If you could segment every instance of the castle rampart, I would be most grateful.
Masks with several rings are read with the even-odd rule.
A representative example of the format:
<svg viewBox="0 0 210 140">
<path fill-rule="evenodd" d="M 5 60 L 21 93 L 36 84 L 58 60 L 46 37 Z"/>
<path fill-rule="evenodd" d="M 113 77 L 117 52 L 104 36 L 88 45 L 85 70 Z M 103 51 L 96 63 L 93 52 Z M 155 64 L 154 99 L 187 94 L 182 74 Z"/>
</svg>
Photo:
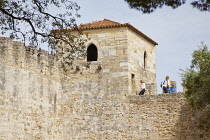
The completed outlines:
<svg viewBox="0 0 210 140">
<path fill-rule="evenodd" d="M 108 67 L 108 61 L 104 63 L 100 61 L 90 62 L 90 68 L 82 67 L 88 62 L 80 61 L 64 72 L 60 68 L 58 62 L 52 59 L 50 55 L 45 51 L 41 50 L 37 50 L 33 47 L 25 47 L 22 43 L 13 41 L 7 38 L 0 38 L 0 140 L 16 140 L 20 139 L 41 140 L 70 140 L 83 139 L 138 140 L 199 140 L 197 139 L 206 140 L 210 138 L 210 133 L 203 131 L 198 128 L 198 123 L 197 116 L 193 111 L 186 101 L 183 93 L 167 94 L 156 94 L 150 95 L 146 93 L 142 96 L 130 94 L 126 88 L 122 95 L 120 92 L 124 84 L 116 84 L 115 81 L 118 83 L 125 82 L 123 78 L 123 68 L 112 67 Z M 123 54 L 129 53 L 127 51 L 115 51 Z M 149 61 L 156 58 L 150 56 Z M 122 62 L 120 66 L 128 65 Z M 98 35 L 103 37 L 103 33 Z M 152 66 L 152 62 L 148 65 Z M 154 74 L 152 78 L 156 78 Z M 117 62 L 119 60 L 112 60 Z M 125 76 L 126 80 L 129 79 Z"/>
<path fill-rule="evenodd" d="M 43 73 L 44 75 L 48 75 L 54 73 L 58 73 L 58 71 L 57 66 L 53 66 L 56 65 L 57 65 L 55 60 L 53 56 L 46 51 L 41 49 L 37 50 L 37 48 L 32 46 L 24 46 L 24 44 L 20 42 L 14 41 L 12 41 L 12 39 L 4 37 L 1 37 L 0 40 L 0 46 L 1 48 L 0 53 L 1 55 L 0 56 L 1 64 L 5 64 L 9 66 L 14 66 L 20 68 L 26 69 L 31 71 Z"/>
<path fill-rule="evenodd" d="M 56 124 L 59 120 L 58 113 L 61 108 L 59 104 L 61 99 L 62 89 L 61 80 L 59 72 L 55 61 L 54 65 L 49 65 L 49 55 L 44 51 L 37 51 L 35 47 L 25 47 L 22 43 L 13 41 L 8 38 L 0 38 L 0 106 L 0 140 L 25 139 L 53 139 L 56 134 L 56 139 L 62 139 L 62 135 L 61 135 L 59 130 L 60 124 Z"/>
</svg>

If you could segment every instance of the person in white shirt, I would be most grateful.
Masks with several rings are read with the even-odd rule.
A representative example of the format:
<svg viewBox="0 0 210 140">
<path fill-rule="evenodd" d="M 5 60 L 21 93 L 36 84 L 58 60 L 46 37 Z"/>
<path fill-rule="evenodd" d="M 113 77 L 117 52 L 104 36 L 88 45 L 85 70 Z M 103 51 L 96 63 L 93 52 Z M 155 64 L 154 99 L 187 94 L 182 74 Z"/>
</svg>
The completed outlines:
<svg viewBox="0 0 210 140">
<path fill-rule="evenodd" d="M 141 92 L 140 90 L 139 95 L 144 95 L 144 93 L 146 89 L 145 82 L 142 80 L 140 80 L 141 86 Z"/>
</svg>

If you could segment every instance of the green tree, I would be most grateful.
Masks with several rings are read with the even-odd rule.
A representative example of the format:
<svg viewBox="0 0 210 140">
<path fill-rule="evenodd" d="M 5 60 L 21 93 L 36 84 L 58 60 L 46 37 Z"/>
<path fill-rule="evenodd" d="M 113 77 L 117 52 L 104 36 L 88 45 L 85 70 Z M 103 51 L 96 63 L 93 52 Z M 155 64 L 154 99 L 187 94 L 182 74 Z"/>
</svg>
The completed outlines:
<svg viewBox="0 0 210 140">
<path fill-rule="evenodd" d="M 143 12 L 144 13 L 150 13 L 154 12 L 157 8 L 160 8 L 164 6 L 168 6 L 173 8 L 174 9 L 182 5 L 183 4 L 185 4 L 186 0 L 125 0 L 129 5 L 132 8 Z M 198 1 L 194 1 L 190 4 L 194 7 L 200 10 L 201 11 L 210 11 L 210 0 L 196 0 Z"/>
<path fill-rule="evenodd" d="M 11 38 L 23 41 L 23 42 L 34 46 L 38 46 L 43 43 L 47 43 L 54 52 L 55 46 L 58 46 L 56 52 L 61 55 L 63 55 L 65 50 L 68 54 L 63 57 L 63 61 L 69 59 L 66 63 L 72 63 L 76 56 L 80 57 L 85 55 L 84 47 L 76 47 L 78 46 L 82 46 L 83 42 L 81 38 L 82 32 L 78 28 L 76 24 L 76 18 L 80 17 L 78 11 L 80 8 L 76 3 L 68 0 L 0 0 L 0 28 L 1 34 L 5 34 L 5 33 L 9 34 Z M 64 49 L 63 46 L 68 46 L 69 47 Z M 72 30 L 65 30 L 70 29 Z"/>
<path fill-rule="evenodd" d="M 185 70 L 182 70 L 182 74 L 181 75 L 184 81 L 183 85 L 185 89 L 185 94 L 187 99 L 194 109 L 199 112 L 200 126 L 201 128 L 210 129 L 210 85 L 209 87 L 210 81 L 210 52 L 205 44 L 202 43 L 198 50 L 194 51 L 192 55 L 193 59 L 192 60 L 191 66 Z"/>
</svg>

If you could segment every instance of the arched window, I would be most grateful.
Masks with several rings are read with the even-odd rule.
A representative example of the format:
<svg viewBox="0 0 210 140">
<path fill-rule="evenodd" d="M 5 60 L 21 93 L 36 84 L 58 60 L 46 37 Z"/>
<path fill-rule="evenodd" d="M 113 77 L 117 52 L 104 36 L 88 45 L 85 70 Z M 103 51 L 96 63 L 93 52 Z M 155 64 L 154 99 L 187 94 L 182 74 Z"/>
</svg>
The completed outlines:
<svg viewBox="0 0 210 140">
<path fill-rule="evenodd" d="M 144 68 L 145 70 L 146 66 L 147 61 L 146 63 L 147 55 L 145 50 L 144 55 L 144 62 L 143 60 L 144 64 Z"/>
<path fill-rule="evenodd" d="M 87 61 L 97 61 L 98 57 L 98 53 L 97 49 L 95 45 L 92 44 L 88 47 L 87 52 Z"/>
</svg>

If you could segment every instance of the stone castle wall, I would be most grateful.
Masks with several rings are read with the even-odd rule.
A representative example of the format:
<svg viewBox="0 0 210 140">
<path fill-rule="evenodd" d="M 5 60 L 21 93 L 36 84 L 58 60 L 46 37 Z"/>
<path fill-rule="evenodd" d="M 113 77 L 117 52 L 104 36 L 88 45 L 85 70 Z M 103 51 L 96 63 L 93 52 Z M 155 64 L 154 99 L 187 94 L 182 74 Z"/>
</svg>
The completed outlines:
<svg viewBox="0 0 210 140">
<path fill-rule="evenodd" d="M 128 71 L 128 58 L 127 37 L 127 30 L 124 29 L 126 28 L 113 28 L 109 29 L 100 29 L 90 30 L 84 31 L 85 34 L 86 32 L 91 39 L 86 42 L 86 46 L 90 46 L 88 45 L 93 44 L 97 47 L 98 53 L 98 59 L 97 63 L 96 61 L 91 62 L 91 67 L 95 67 L 96 65 L 101 66 L 101 70 L 99 74 L 98 75 L 96 71 L 96 76 L 99 76 L 99 78 L 92 78 L 94 77 L 94 73 L 88 74 L 90 78 L 89 81 L 93 81 L 96 80 L 96 84 L 99 83 L 97 80 L 101 80 L 101 82 L 103 85 L 101 91 L 107 92 L 107 90 L 112 93 L 118 92 L 118 94 L 123 94 L 121 95 L 128 93 L 128 83 L 130 74 Z M 76 76 L 79 77 L 81 76 Z"/>
<path fill-rule="evenodd" d="M 63 118 L 64 126 L 64 140 L 73 139 L 102 139 L 147 140 L 197 140 L 199 139 L 206 140 L 210 137 L 209 132 L 202 131 L 198 129 L 198 120 L 196 119 L 196 115 L 186 101 L 183 93 L 165 94 L 145 95 L 141 96 L 137 95 L 121 95 L 117 93 L 113 94 L 107 92 L 103 93 L 97 92 L 84 92 L 93 86 L 87 85 L 87 87 L 81 87 L 81 90 L 76 92 L 69 92 L 63 93 L 65 99 L 62 103 L 65 117 Z M 79 88 L 80 83 L 78 86 L 73 88 Z"/>
<path fill-rule="evenodd" d="M 63 126 L 60 122 L 59 114 L 61 107 L 60 103 L 62 91 L 60 76 L 58 70 L 55 66 L 51 65 L 52 61 L 50 57 L 45 51 L 41 50 L 38 51 L 35 47 L 25 47 L 22 43 L 13 41 L 8 38 L 0 38 L 0 139 L 3 140 L 28 139 L 32 140 L 43 139 L 62 139 L 62 132 L 59 128 Z"/>
<path fill-rule="evenodd" d="M 91 39 L 86 42 L 86 47 L 93 43 L 97 47 L 98 53 L 98 61 L 91 64 L 96 65 L 100 65 L 102 69 L 101 70 L 101 75 L 105 75 L 100 78 L 100 79 L 107 83 L 108 86 L 111 87 L 113 93 L 118 92 L 118 94 L 125 94 L 136 95 L 140 90 L 140 80 L 144 80 L 147 85 L 147 94 L 157 94 L 156 87 L 156 49 L 155 45 L 151 43 L 147 40 L 127 27 L 121 27 L 119 28 L 95 29 L 84 31 Z M 146 57 L 144 61 L 144 52 L 146 52 Z M 90 78 L 90 80 L 95 80 L 94 78 Z M 104 81 L 105 78 L 108 81 Z M 104 87 L 107 89 L 107 86 Z"/>
<path fill-rule="evenodd" d="M 129 71 L 133 74 L 135 75 L 136 83 L 136 89 L 138 90 L 140 86 L 140 84 L 139 80 L 143 80 L 146 84 L 147 91 L 145 92 L 148 94 L 155 94 L 157 93 L 156 88 L 156 46 L 145 39 L 139 35 L 134 32 L 130 30 L 127 31 L 128 41 L 128 53 Z M 132 85 L 131 79 L 130 81 L 130 85 Z M 133 87 L 131 86 L 130 86 L 128 87 Z"/>
<path fill-rule="evenodd" d="M 29 47 L 24 47 L 20 42 L 14 42 L 7 38 L 0 38 L 0 130 L 0 140 L 16 140 L 20 139 L 41 140 L 100 139 L 109 139 L 144 140 L 149 139 L 154 140 L 197 140 L 199 139 L 206 140 L 210 137 L 209 132 L 205 132 L 198 129 L 196 116 L 193 112 L 191 108 L 187 103 L 182 93 L 170 94 L 164 94 L 146 95 L 142 96 L 127 94 L 122 94 L 118 92 L 114 92 L 114 87 L 107 76 L 112 76 L 103 74 L 103 66 L 98 63 L 91 63 L 89 70 L 82 66 L 78 67 L 75 65 L 65 73 L 60 72 L 57 62 L 53 62 L 49 55 L 43 51 L 38 51 Z M 111 85 L 106 88 L 104 85 Z"/>
</svg>

